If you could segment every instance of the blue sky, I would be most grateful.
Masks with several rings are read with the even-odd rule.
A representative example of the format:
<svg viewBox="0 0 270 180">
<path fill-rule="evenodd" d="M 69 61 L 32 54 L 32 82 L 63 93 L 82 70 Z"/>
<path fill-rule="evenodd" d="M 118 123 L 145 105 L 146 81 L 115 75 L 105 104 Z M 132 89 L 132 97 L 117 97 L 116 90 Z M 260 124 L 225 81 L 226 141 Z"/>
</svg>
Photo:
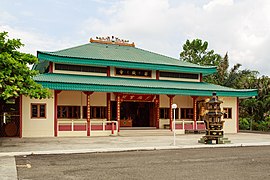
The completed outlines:
<svg viewBox="0 0 270 180">
<path fill-rule="evenodd" d="M 103 36 L 110 36 L 112 35 L 135 42 L 137 47 L 163 54 L 179 59 L 179 54 L 185 41 L 189 39 L 199 38 L 209 42 L 209 48 L 222 55 L 228 52 L 231 65 L 238 63 L 242 64 L 242 67 L 257 70 L 262 74 L 270 76 L 269 54 L 270 34 L 270 1 L 266 0 L 166 0 L 55 0 L 0 0 L 0 31 L 8 31 L 10 37 L 20 38 L 25 45 L 23 51 L 35 54 L 37 50 L 53 51 L 86 43 L 88 42 L 90 37 Z"/>
</svg>

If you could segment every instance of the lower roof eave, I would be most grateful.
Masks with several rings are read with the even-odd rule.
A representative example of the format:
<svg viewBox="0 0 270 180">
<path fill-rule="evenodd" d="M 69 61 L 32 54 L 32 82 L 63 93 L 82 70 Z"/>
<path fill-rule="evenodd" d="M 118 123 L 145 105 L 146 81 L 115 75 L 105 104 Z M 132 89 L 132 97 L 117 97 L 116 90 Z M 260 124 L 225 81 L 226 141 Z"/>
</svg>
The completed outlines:
<svg viewBox="0 0 270 180">
<path fill-rule="evenodd" d="M 218 96 L 229 97 L 234 97 L 245 98 L 257 96 L 257 90 L 244 90 L 226 91 L 211 89 L 206 90 L 202 89 L 186 89 L 164 88 L 154 88 L 127 86 L 98 85 L 80 84 L 67 83 L 51 82 L 37 82 L 39 83 L 43 86 L 50 89 L 57 90 L 78 91 L 84 91 L 105 92 L 125 93 L 142 94 L 148 94 L 159 95 L 163 94 L 168 95 L 172 95 L 193 96 L 211 96 L 213 92 L 216 92 Z"/>
</svg>

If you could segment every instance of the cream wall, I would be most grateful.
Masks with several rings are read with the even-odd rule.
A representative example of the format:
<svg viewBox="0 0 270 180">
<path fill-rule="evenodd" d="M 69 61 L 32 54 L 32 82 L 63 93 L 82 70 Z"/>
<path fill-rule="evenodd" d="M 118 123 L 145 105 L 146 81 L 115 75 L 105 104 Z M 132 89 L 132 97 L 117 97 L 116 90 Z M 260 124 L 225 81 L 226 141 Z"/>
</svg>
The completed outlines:
<svg viewBox="0 0 270 180">
<path fill-rule="evenodd" d="M 156 79 L 156 71 L 154 70 L 152 70 L 152 79 Z"/>
<path fill-rule="evenodd" d="M 160 95 L 160 105 L 159 103 L 160 108 L 165 108 L 170 106 L 169 101 L 169 97 L 166 95 Z"/>
<path fill-rule="evenodd" d="M 106 102 L 107 97 L 107 93 L 98 92 L 94 92 L 90 97 L 90 105 L 93 106 L 107 106 L 107 100 Z"/>
<path fill-rule="evenodd" d="M 115 67 L 110 67 L 110 76 L 115 76 Z"/>
<path fill-rule="evenodd" d="M 180 78 L 175 78 L 163 77 L 159 77 L 160 80 L 164 80 L 177 81 L 193 82 L 200 82 L 200 79 L 194 79 Z"/>
<path fill-rule="evenodd" d="M 173 100 L 173 103 L 178 104 L 176 105 L 180 108 L 193 108 L 193 101 L 191 97 L 192 96 L 175 96 Z"/>
<path fill-rule="evenodd" d="M 86 96 L 83 92 L 79 91 L 61 91 L 58 95 L 58 100 L 57 105 L 72 105 L 77 106 L 86 105 Z"/>
<path fill-rule="evenodd" d="M 224 126 L 224 132 L 227 133 L 237 133 L 237 125 L 238 127 L 237 120 L 237 112 L 236 114 L 237 108 L 237 98 L 235 97 L 220 97 L 219 99 L 223 101 L 223 102 L 221 105 L 221 109 L 223 112 L 223 108 L 232 108 L 232 119 L 224 119 L 222 118 L 223 121 L 225 121 Z M 193 101 L 191 97 L 189 96 L 175 96 L 173 100 L 173 103 L 177 104 L 177 106 L 179 109 L 179 117 L 181 120 L 180 112 L 180 108 L 193 108 Z M 169 97 L 166 95 L 160 95 L 160 108 L 169 108 Z M 166 119 L 160 119 L 160 127 L 163 127 L 164 124 L 168 124 L 170 120 Z M 206 99 L 208 97 L 200 97 L 196 100 Z"/>
<path fill-rule="evenodd" d="M 224 102 L 221 105 L 221 109 L 222 111 L 224 107 L 227 108 L 232 108 L 232 119 L 223 119 L 223 116 L 222 119 L 224 122 L 225 120 L 224 125 L 224 132 L 227 133 L 237 133 L 237 125 L 238 127 L 237 120 L 237 112 L 236 114 L 237 106 L 237 98 L 235 97 L 221 97 L 218 99 Z"/>
<path fill-rule="evenodd" d="M 49 99 L 40 99 L 42 100 L 36 99 L 32 99 L 28 97 L 24 96 L 22 96 L 22 137 L 53 137 L 54 135 L 54 99 L 53 97 Z M 46 118 L 31 118 L 31 103 L 39 103 L 46 104 Z"/>
<path fill-rule="evenodd" d="M 67 105 L 82 106 L 86 106 L 86 96 L 83 92 L 79 91 L 62 91 L 62 92 L 58 94 L 58 105 Z M 94 93 L 90 95 L 90 105 L 93 106 L 105 106 L 107 105 L 106 96 L 107 98 L 107 93 L 99 92 L 94 92 Z"/>
<path fill-rule="evenodd" d="M 82 110 L 83 110 L 82 106 L 86 106 L 86 96 L 83 92 L 79 91 L 60 91 L 62 92 L 58 94 L 58 105 L 61 106 L 61 105 L 68 106 L 81 106 L 81 119 L 83 119 L 82 116 L 83 115 Z M 107 93 L 99 92 L 94 92 L 94 93 L 90 95 L 90 106 L 107 106 L 107 100 L 106 102 L 107 97 Z M 61 121 L 60 119 L 59 121 Z"/>
<path fill-rule="evenodd" d="M 189 96 L 175 96 L 173 99 L 173 103 L 177 104 L 178 109 L 179 107 L 178 115 L 179 119 L 181 119 L 180 112 L 180 108 L 193 108 L 193 101 L 191 97 Z M 169 101 L 169 97 L 166 95 L 160 95 L 160 108 L 169 108 L 170 106 Z M 169 124 L 169 119 L 160 119 L 159 123 L 159 127 L 162 128 L 164 127 L 164 124 Z"/>
<path fill-rule="evenodd" d="M 193 106 L 193 101 L 191 97 L 192 96 L 178 96 L 178 95 L 173 98 L 173 103 L 178 104 L 176 105 L 180 108 L 192 108 Z M 160 95 L 160 107 L 165 107 L 169 108 L 170 106 L 169 101 L 169 97 L 166 95 Z"/>
<path fill-rule="evenodd" d="M 180 108 L 193 108 L 193 101 L 191 97 L 189 96 L 175 96 L 173 99 L 173 103 L 177 104 L 177 106 L 179 109 L 179 116 L 177 117 L 181 118 L 180 115 Z M 169 108 L 170 106 L 169 101 L 169 97 L 166 95 L 160 95 L 160 108 Z"/>
</svg>

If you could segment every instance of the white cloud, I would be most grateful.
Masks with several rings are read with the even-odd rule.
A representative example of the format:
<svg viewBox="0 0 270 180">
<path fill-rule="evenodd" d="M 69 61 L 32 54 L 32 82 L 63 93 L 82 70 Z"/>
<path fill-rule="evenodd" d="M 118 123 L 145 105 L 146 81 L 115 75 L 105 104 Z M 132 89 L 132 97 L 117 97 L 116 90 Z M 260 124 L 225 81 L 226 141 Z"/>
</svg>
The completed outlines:
<svg viewBox="0 0 270 180">
<path fill-rule="evenodd" d="M 129 39 L 134 42 L 139 47 L 172 56 L 178 58 L 182 46 L 186 39 L 200 38 L 209 42 L 210 48 L 223 55 L 228 51 L 231 64 L 240 63 L 246 68 L 259 71 L 263 74 L 270 75 L 270 66 L 268 65 L 268 52 L 270 42 L 269 34 L 270 36 L 270 1 L 265 0 L 255 1 L 250 0 L 244 1 L 222 0 L 213 0 L 199 6 L 190 2 L 185 2 L 174 5 L 168 0 L 128 0 L 115 3 L 108 9 L 102 10 L 110 13 L 104 13 L 105 18 L 101 19 L 92 17 L 82 23 L 82 35 L 90 34 L 102 36 L 113 35 Z"/>
<path fill-rule="evenodd" d="M 9 13 L 5 11 L 0 11 L 0 24 L 6 23 L 12 21 L 16 20 L 17 18 Z"/>
<path fill-rule="evenodd" d="M 186 0 L 182 1 L 174 0 L 115 0 L 111 1 L 99 0 L 94 0 L 99 4 L 95 7 L 85 7 L 79 6 L 80 11 L 74 14 L 81 25 L 73 29 L 73 32 L 65 33 L 71 26 L 67 27 L 68 21 L 59 22 L 58 19 L 53 19 L 46 16 L 40 16 L 39 19 L 43 18 L 43 22 L 56 20 L 58 25 L 56 29 L 53 24 L 47 25 L 56 32 L 42 32 L 42 29 L 32 26 L 22 27 L 18 19 L 19 15 L 15 16 L 10 14 L 6 11 L 0 11 L 0 31 L 7 30 L 10 36 L 20 37 L 25 45 L 24 50 L 31 53 L 36 54 L 36 50 L 57 50 L 63 48 L 74 46 L 80 43 L 86 42 L 90 37 L 114 35 L 135 42 L 137 47 L 178 58 L 183 45 L 186 39 L 190 39 L 199 38 L 209 42 L 209 48 L 214 50 L 222 55 L 228 52 L 231 65 L 236 63 L 240 63 L 246 68 L 257 70 L 263 74 L 270 76 L 270 67 L 268 64 L 270 44 L 270 0 L 210 0 L 204 1 Z M 97 10 L 97 14 L 90 13 L 93 9 Z M 26 12 L 26 15 L 31 15 L 31 12 Z M 10 23 L 16 21 L 19 25 Z M 64 7 L 71 5 L 67 2 Z M 68 34 L 72 35 L 69 37 L 64 37 Z M 56 33 L 60 35 L 56 37 Z"/>
<path fill-rule="evenodd" d="M 37 54 L 37 50 L 46 51 L 54 51 L 60 49 L 69 47 L 75 45 L 68 41 L 56 39 L 54 39 L 48 36 L 34 32 L 31 32 L 27 30 L 23 30 L 18 28 L 11 27 L 7 25 L 0 25 L 0 30 L 3 31 L 7 31 L 8 33 L 9 38 L 12 38 L 21 39 L 21 42 L 26 45 L 19 50 L 26 53 L 29 53 L 35 55 Z"/>
<path fill-rule="evenodd" d="M 232 0 L 213 0 L 211 1 L 207 4 L 203 6 L 203 9 L 210 11 L 215 9 L 218 8 L 225 6 L 230 6 L 234 4 L 234 1 Z"/>
</svg>

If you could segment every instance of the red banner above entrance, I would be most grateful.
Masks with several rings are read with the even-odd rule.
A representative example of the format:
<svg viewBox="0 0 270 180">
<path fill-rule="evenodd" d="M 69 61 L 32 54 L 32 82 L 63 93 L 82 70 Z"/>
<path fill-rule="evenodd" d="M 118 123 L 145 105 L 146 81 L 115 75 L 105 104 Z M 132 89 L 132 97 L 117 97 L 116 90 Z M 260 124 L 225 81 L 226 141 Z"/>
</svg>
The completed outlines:
<svg viewBox="0 0 270 180">
<path fill-rule="evenodd" d="M 130 94 L 121 94 L 120 97 L 122 101 L 152 101 L 154 99 L 154 95 L 146 95 Z"/>
</svg>

